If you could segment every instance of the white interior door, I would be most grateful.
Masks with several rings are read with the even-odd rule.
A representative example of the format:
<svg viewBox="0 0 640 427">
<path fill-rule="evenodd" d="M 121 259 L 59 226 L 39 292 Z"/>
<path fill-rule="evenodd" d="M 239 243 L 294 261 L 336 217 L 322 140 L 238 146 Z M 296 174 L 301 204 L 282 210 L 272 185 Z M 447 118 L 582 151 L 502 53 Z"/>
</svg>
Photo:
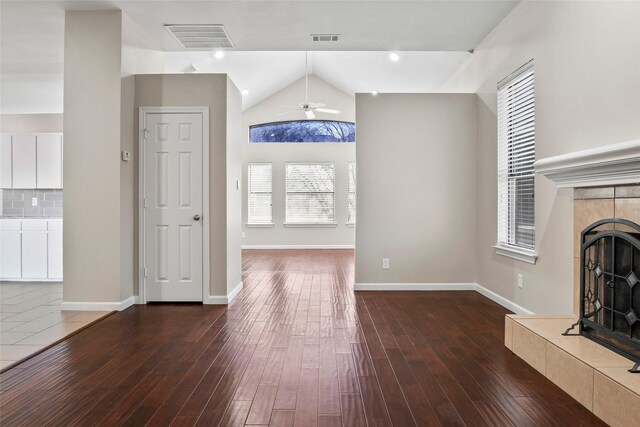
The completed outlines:
<svg viewBox="0 0 640 427">
<path fill-rule="evenodd" d="M 144 219 L 145 240 L 146 301 L 202 301 L 203 273 L 203 113 L 146 113 L 144 123 L 146 136 L 144 142 L 144 194 L 145 200 Z"/>
</svg>

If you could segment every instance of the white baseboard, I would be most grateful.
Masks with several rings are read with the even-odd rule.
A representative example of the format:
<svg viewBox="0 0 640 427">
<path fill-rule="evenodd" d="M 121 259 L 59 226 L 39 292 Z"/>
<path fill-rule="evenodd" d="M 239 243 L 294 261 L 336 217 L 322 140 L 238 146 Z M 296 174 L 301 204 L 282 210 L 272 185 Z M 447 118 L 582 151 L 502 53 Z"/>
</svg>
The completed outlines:
<svg viewBox="0 0 640 427">
<path fill-rule="evenodd" d="M 299 250 L 310 249 L 354 249 L 356 245 L 242 245 L 242 249 L 259 249 L 282 250 L 293 250 L 301 249 Z"/>
<path fill-rule="evenodd" d="M 507 299 L 496 293 L 482 286 L 483 285 L 476 284 L 476 291 L 500 305 L 512 311 L 517 314 L 536 314 L 531 311 L 519 305 L 512 301 Z"/>
<path fill-rule="evenodd" d="M 135 303 L 137 297 L 133 296 L 119 302 L 83 302 L 63 301 L 61 304 L 61 310 L 78 311 L 121 311 L 127 309 Z"/>
<path fill-rule="evenodd" d="M 238 294 L 243 288 L 243 282 L 241 282 L 233 288 L 227 295 L 209 295 L 204 298 L 203 304 L 210 305 L 226 305 L 230 303 Z"/>
<path fill-rule="evenodd" d="M 462 291 L 476 290 L 476 283 L 357 283 L 353 286 L 355 291 L 437 291 Z"/>
<path fill-rule="evenodd" d="M 243 288 L 243 282 L 241 281 L 228 293 L 227 297 L 228 299 L 228 303 L 232 303 L 231 302 L 240 292 Z"/>
<path fill-rule="evenodd" d="M 353 286 L 355 291 L 475 291 L 500 305 L 517 314 L 534 314 L 533 312 L 476 283 L 357 283 Z"/>
<path fill-rule="evenodd" d="M 2 278 L 4 279 L 0 279 L 0 282 L 39 282 L 48 283 L 46 282 L 53 283 L 60 283 L 64 280 L 62 278 L 58 279 L 38 278 L 34 279 L 22 278 Z"/>
</svg>

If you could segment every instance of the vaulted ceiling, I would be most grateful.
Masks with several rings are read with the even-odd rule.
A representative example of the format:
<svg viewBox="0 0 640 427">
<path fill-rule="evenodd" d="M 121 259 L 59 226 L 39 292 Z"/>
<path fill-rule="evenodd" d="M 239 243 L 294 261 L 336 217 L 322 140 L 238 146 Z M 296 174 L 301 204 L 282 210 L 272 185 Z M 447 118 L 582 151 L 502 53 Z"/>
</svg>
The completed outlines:
<svg viewBox="0 0 640 427">
<path fill-rule="evenodd" d="M 65 10 L 101 9 L 121 9 L 144 36 L 151 49 L 159 51 L 162 57 L 162 67 L 144 72 L 178 72 L 191 62 L 199 72 L 227 72 L 240 89 L 248 89 L 243 101 L 244 109 L 257 103 L 301 77 L 305 72 L 305 51 L 311 51 L 308 70 L 348 94 L 376 90 L 383 92 L 434 92 L 482 39 L 515 5 L 517 1 L 368 1 L 364 0 L 332 1 L 310 0 L 279 1 L 245 0 L 226 1 L 152 0 L 124 1 L 17 1 L 3 0 L 0 4 L 0 70 L 1 108 L 4 113 L 62 112 L 62 83 Z M 185 51 L 165 29 L 164 24 L 187 24 L 191 23 L 224 24 L 235 45 L 221 60 L 214 58 L 212 52 Z M 312 42 L 309 34 L 340 33 L 339 42 Z M 388 58 L 388 51 L 399 51 L 400 60 L 392 63 Z"/>
</svg>

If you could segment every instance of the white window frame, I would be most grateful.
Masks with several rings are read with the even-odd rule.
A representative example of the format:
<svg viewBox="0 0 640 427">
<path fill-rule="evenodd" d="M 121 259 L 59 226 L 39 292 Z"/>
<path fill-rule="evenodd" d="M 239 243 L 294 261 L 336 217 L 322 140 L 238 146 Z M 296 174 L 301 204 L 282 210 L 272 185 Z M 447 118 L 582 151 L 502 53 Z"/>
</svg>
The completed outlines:
<svg viewBox="0 0 640 427">
<path fill-rule="evenodd" d="M 325 161 L 305 162 L 294 161 L 285 163 L 285 186 L 284 190 L 285 196 L 285 221 L 283 225 L 286 227 L 307 227 L 311 228 L 316 227 L 337 227 L 337 222 L 335 221 L 336 207 L 335 193 L 336 179 L 336 170 L 334 162 Z M 288 205 L 287 176 L 287 170 L 290 165 L 330 165 L 333 167 L 334 177 L 334 191 L 332 192 L 333 198 L 333 221 L 325 222 L 299 222 L 289 221 Z"/>
<path fill-rule="evenodd" d="M 357 168 L 355 162 L 349 162 L 347 168 L 347 220 L 346 224 L 350 227 L 354 227 L 356 223 L 357 207 L 357 203 L 354 207 L 354 213 L 353 218 L 349 218 L 349 197 L 353 194 L 355 203 L 355 199 L 357 190 Z M 354 186 L 353 191 L 349 191 L 350 189 L 350 176 L 351 172 L 350 170 L 352 166 L 354 169 Z"/>
<path fill-rule="evenodd" d="M 508 133 L 513 131 L 511 124 L 507 122 L 508 113 L 503 110 L 503 103 L 506 96 L 512 95 L 511 90 L 519 83 L 531 79 L 533 86 L 524 99 L 531 99 L 533 103 L 530 108 L 531 112 L 524 110 L 526 114 L 533 114 L 533 135 L 525 138 L 525 144 L 532 145 L 535 154 L 535 80 L 533 59 L 497 83 L 497 122 L 498 140 L 497 144 L 498 166 L 497 176 L 498 184 L 497 242 L 494 248 L 496 254 L 532 264 L 536 264 L 537 258 L 535 247 L 535 198 L 533 209 L 530 213 L 533 217 L 533 247 L 516 242 L 516 231 L 517 225 L 515 221 L 516 203 L 516 193 L 510 190 L 509 184 L 512 180 L 522 178 L 533 179 L 533 192 L 535 196 L 535 174 L 533 170 L 533 163 L 535 156 L 521 161 L 526 164 L 531 161 L 531 174 L 525 175 L 516 175 L 510 171 L 510 166 L 518 162 L 509 151 L 509 145 Z"/>
<path fill-rule="evenodd" d="M 264 228 L 274 227 L 273 216 L 273 164 L 270 162 L 250 162 L 247 166 L 247 222 L 246 226 L 255 228 L 266 227 Z M 267 165 L 271 166 L 271 222 L 268 223 L 252 222 L 250 216 L 250 203 L 249 201 L 252 193 L 251 189 L 250 170 L 252 165 Z"/>
</svg>

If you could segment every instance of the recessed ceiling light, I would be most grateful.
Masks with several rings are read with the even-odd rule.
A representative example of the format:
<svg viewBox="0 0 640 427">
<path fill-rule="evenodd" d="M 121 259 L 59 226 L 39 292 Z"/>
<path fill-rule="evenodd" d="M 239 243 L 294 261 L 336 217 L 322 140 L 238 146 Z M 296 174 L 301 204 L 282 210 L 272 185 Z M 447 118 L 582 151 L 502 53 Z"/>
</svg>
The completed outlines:
<svg viewBox="0 0 640 427">
<path fill-rule="evenodd" d="M 376 90 L 372 91 L 371 94 L 375 96 L 376 94 L 377 96 L 379 92 Z"/>
<path fill-rule="evenodd" d="M 400 57 L 398 53 L 394 52 L 392 52 L 389 54 L 389 58 L 392 62 L 396 62 L 399 61 Z"/>
<path fill-rule="evenodd" d="M 246 89 L 242 89 L 241 92 L 241 93 L 243 96 L 248 94 L 249 92 L 249 90 L 245 88 Z"/>
<path fill-rule="evenodd" d="M 214 55 L 215 58 L 218 59 L 223 59 L 225 55 L 225 52 L 221 50 L 217 50 Z"/>
</svg>

